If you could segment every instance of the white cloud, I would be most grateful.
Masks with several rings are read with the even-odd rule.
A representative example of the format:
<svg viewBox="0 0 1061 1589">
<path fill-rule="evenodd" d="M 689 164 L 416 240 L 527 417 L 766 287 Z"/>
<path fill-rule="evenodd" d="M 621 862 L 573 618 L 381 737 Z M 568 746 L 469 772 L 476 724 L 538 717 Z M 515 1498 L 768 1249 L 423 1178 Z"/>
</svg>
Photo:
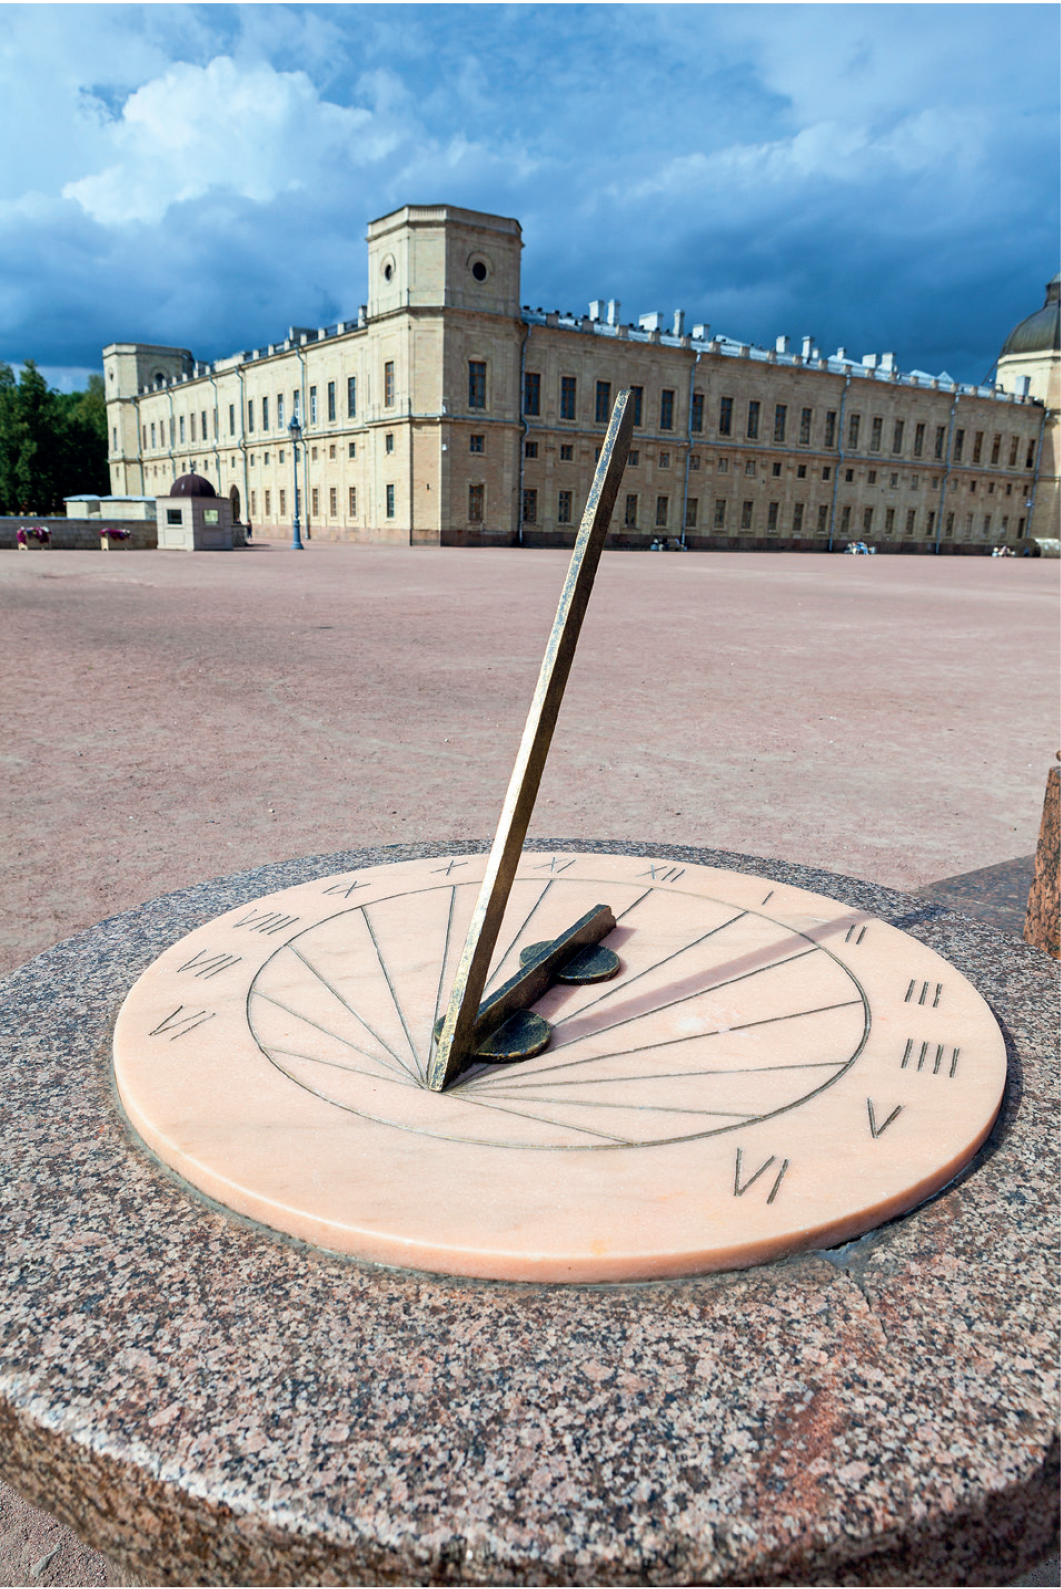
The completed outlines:
<svg viewBox="0 0 1061 1589">
<path fill-rule="evenodd" d="M 100 170 L 64 185 L 63 196 L 75 200 L 94 220 L 106 225 L 158 222 L 172 204 L 190 201 L 216 188 L 225 188 L 257 203 L 267 203 L 281 193 L 306 186 L 336 160 L 360 165 L 381 158 L 393 145 L 395 136 L 374 126 L 370 111 L 323 101 L 305 72 L 281 72 L 264 63 L 241 68 L 228 56 L 218 56 L 202 67 L 180 62 L 130 95 L 119 119 L 103 132 L 112 159 Z"/>
</svg>

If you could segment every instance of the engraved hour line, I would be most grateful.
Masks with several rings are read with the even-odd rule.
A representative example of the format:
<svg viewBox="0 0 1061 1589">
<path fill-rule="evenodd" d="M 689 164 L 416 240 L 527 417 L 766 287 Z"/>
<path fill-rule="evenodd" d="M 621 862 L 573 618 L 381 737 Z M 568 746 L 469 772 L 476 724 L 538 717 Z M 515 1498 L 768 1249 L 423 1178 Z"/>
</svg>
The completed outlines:
<svg viewBox="0 0 1061 1589">
<path fill-rule="evenodd" d="M 650 863 L 648 871 L 636 875 L 640 877 L 649 877 L 654 880 L 666 882 L 678 880 L 687 868 L 681 867 L 667 867 L 666 869 L 658 868 L 656 864 Z"/>
<path fill-rule="evenodd" d="M 858 936 L 853 939 L 856 946 L 862 943 L 867 931 L 867 927 L 863 925 L 859 931 L 856 924 L 851 926 L 845 936 L 845 943 L 850 943 L 857 929 Z"/>
<path fill-rule="evenodd" d="M 413 1056 L 418 1079 L 426 1080 L 426 1071 L 421 1061 L 420 1055 L 409 1028 L 395 988 L 368 915 L 367 906 L 362 908 L 362 914 L 397 1013 Z"/>
<path fill-rule="evenodd" d="M 548 870 L 553 873 L 560 873 L 566 870 L 574 864 L 574 858 L 564 860 L 561 865 L 559 857 L 553 856 L 549 861 L 531 869 L 536 870 Z"/>
<path fill-rule="evenodd" d="M 216 1012 L 203 1009 L 182 1014 L 186 1007 L 181 1004 L 148 1033 L 152 1036 L 168 1034 L 171 1042 L 184 1035 L 213 1018 Z"/>
<path fill-rule="evenodd" d="M 923 981 L 920 986 L 920 993 L 915 998 L 915 994 L 918 984 L 917 979 L 911 979 L 903 1002 L 914 1002 L 921 1006 L 925 1006 L 929 991 L 932 986 L 930 981 Z M 942 990 L 942 983 L 936 983 L 934 996 L 930 1007 L 935 1008 L 939 1006 Z"/>
<path fill-rule="evenodd" d="M 446 968 L 448 960 L 457 884 L 451 886 L 446 928 L 439 970 L 439 976 L 428 1044 L 429 1053 L 433 1047 L 435 1028 L 439 1017 L 446 977 Z"/>
<path fill-rule="evenodd" d="M 655 1006 L 652 1013 L 657 1014 L 706 994 L 779 968 L 818 951 L 818 945 L 814 946 L 781 960 L 777 960 L 740 975 L 709 984 L 681 997 Z M 591 1034 L 596 1038 L 623 1025 L 642 1019 L 646 1012 L 640 1012 L 598 1028 Z M 565 1022 L 556 1022 L 554 1031 L 558 1031 Z M 558 1049 L 568 1045 L 561 1042 L 554 1045 Z M 581 1015 L 591 1006 L 586 1006 L 576 1014 Z M 568 1042 L 577 1042 L 580 1038 L 571 1038 Z M 577 1018 L 574 1013 L 568 1020 Z"/>
<path fill-rule="evenodd" d="M 775 891 L 774 889 L 771 889 L 760 903 L 764 905 L 772 898 Z"/>
<path fill-rule="evenodd" d="M 388 1064 L 386 1060 L 359 1047 L 349 1039 L 285 1004 L 271 995 L 258 991 L 254 996 L 263 1000 L 352 1050 L 382 1067 L 386 1071 L 395 1071 L 395 1066 Z M 385 1049 L 395 1058 L 398 1072 L 410 1082 L 416 1079 L 411 1072 L 382 1040 L 377 1038 Z M 255 1039 L 268 1055 L 271 1046 L 259 1039 L 255 1032 Z M 359 1022 L 371 1032 L 367 1025 L 360 1016 L 356 1016 Z"/>
<path fill-rule="evenodd" d="M 341 883 L 334 884 L 322 890 L 323 895 L 340 895 L 348 899 L 351 893 L 359 887 L 368 886 L 364 880 L 356 880 L 348 885 Z"/>
<path fill-rule="evenodd" d="M 508 1114 L 524 1120 L 533 1120 L 556 1129 L 561 1129 L 627 1146 L 639 1146 L 636 1139 L 622 1136 L 617 1134 L 552 1119 L 523 1110 L 492 1103 L 488 1100 L 473 1098 L 462 1094 L 463 1100 L 474 1107 L 480 1107 L 502 1114 Z"/>
<path fill-rule="evenodd" d="M 868 1119 L 872 1137 L 875 1139 L 880 1137 L 903 1110 L 904 1105 L 899 1105 L 894 1108 L 881 1125 L 877 1126 L 872 1100 L 867 1098 Z"/>
<path fill-rule="evenodd" d="M 936 1044 L 931 1074 L 939 1074 L 944 1065 L 945 1049 L 946 1045 Z M 925 1040 L 920 1046 L 915 1068 L 919 1072 L 923 1070 L 933 1045 Z M 907 1040 L 900 1068 L 907 1069 L 912 1061 L 916 1039 L 911 1038 Z M 952 1047 L 948 1073 L 951 1079 L 955 1075 L 960 1054 L 960 1048 Z"/>
<path fill-rule="evenodd" d="M 627 1055 L 723 1035 L 756 1027 L 860 1005 L 862 1000 L 857 998 L 832 1005 L 765 1018 L 731 1027 L 662 1040 L 656 1043 L 569 1060 L 537 1070 L 513 1085 L 528 1089 L 538 1085 L 591 1085 L 618 1080 L 634 1081 L 728 1074 L 759 1074 L 778 1071 L 824 1068 L 842 1068 L 848 1061 L 798 1062 L 773 1066 L 754 1066 L 711 1068 L 670 1073 L 618 1078 L 608 1077 L 557 1083 L 542 1083 L 539 1078 L 552 1073 Z M 476 1076 L 466 1085 L 470 1087 L 492 1078 Z"/>
<path fill-rule="evenodd" d="M 670 961 L 698 946 L 717 933 L 724 930 L 748 914 L 748 910 L 741 910 L 733 917 L 650 965 L 636 975 L 624 978 L 597 997 L 580 1006 L 569 1015 L 556 1021 L 553 1029 L 557 1030 L 568 1021 L 581 1017 L 589 1010 L 619 992 L 625 992 L 643 977 L 651 974 Z M 616 920 L 621 920 L 642 901 L 638 900 Z M 648 889 L 642 900 L 652 891 Z"/>
<path fill-rule="evenodd" d="M 450 860 L 446 866 L 432 869 L 433 874 L 442 874 L 449 876 L 455 868 L 465 866 L 469 864 L 467 861 L 462 861 Z"/>
<path fill-rule="evenodd" d="M 196 978 L 210 979 L 231 966 L 241 961 L 242 957 L 218 953 L 203 959 L 207 952 L 203 950 L 177 968 L 179 973 L 191 970 Z"/>
<path fill-rule="evenodd" d="M 260 912 L 253 909 L 247 916 L 232 925 L 237 928 L 246 926 L 248 930 L 266 935 L 273 935 L 300 921 L 300 916 L 286 916 L 279 912 Z"/>
<path fill-rule="evenodd" d="M 311 962 L 301 950 L 292 944 L 287 946 L 290 950 L 342 1007 L 348 1011 L 370 1035 L 394 1060 L 401 1069 L 403 1074 L 413 1077 L 413 1073 L 405 1063 L 401 1056 L 390 1045 Z M 337 1040 L 343 1042 L 347 1041 L 338 1033 L 331 1033 Z M 376 1056 L 369 1055 L 365 1057 L 375 1058 Z M 320 1027 L 324 1032 L 329 1029 Z M 263 994 L 258 996 L 271 997 Z"/>
<path fill-rule="evenodd" d="M 498 979 L 508 958 L 516 948 L 521 938 L 539 907 L 552 887 L 552 877 L 544 885 L 541 892 L 499 960 L 494 970 L 488 979 L 484 993 Z"/>
<path fill-rule="evenodd" d="M 776 1156 L 772 1155 L 758 1168 L 742 1186 L 740 1180 L 742 1167 L 743 1151 L 737 1148 L 734 1182 L 734 1197 L 741 1197 L 775 1161 Z M 772 1204 L 776 1198 L 790 1162 L 787 1157 L 783 1162 L 767 1199 L 767 1205 Z"/>
</svg>

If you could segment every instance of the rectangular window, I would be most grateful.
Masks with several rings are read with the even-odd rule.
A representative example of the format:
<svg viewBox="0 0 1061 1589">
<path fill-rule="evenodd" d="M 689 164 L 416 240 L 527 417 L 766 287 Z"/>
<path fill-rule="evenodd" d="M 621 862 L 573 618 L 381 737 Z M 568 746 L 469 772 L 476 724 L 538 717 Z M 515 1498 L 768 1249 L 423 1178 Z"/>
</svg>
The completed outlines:
<svg viewBox="0 0 1061 1589">
<path fill-rule="evenodd" d="M 394 437 L 393 433 L 386 433 L 384 438 L 385 442 L 385 454 L 393 454 L 394 450 Z"/>
<path fill-rule="evenodd" d="M 1017 460 L 1019 441 L 1018 436 L 1014 435 L 1011 438 L 1011 443 L 1008 462 L 1008 467 L 1012 468 L 1016 466 Z"/>
<path fill-rule="evenodd" d="M 928 537 L 932 536 L 934 532 L 935 521 L 936 517 L 935 511 L 929 511 L 927 517 L 927 528 L 926 533 Z"/>
<path fill-rule="evenodd" d="M 536 459 L 538 456 L 538 443 L 535 441 L 527 441 L 524 446 L 524 457 L 528 459 Z"/>
<path fill-rule="evenodd" d="M 726 519 L 726 514 L 727 504 L 726 499 L 716 499 L 714 507 L 714 527 L 719 528 L 724 528 Z"/>
<path fill-rule="evenodd" d="M 338 495 L 337 487 L 329 487 L 329 517 L 333 519 L 337 517 L 338 509 L 337 503 Z"/>
<path fill-rule="evenodd" d="M 666 527 L 668 521 L 669 499 L 667 496 L 658 496 L 656 500 L 656 506 L 655 521 L 656 527 Z"/>
<path fill-rule="evenodd" d="M 1034 467 L 1035 441 L 1033 437 L 1028 443 L 1025 466 L 1028 470 Z"/>
<path fill-rule="evenodd" d="M 560 461 L 573 461 L 573 445 L 569 444 L 561 444 L 559 451 Z M 599 449 L 596 449 L 596 457 L 599 458 Z"/>
<path fill-rule="evenodd" d="M 914 449 L 913 447 L 914 456 L 920 458 L 923 454 L 926 427 L 924 423 L 918 423 L 915 428 Z"/>
<path fill-rule="evenodd" d="M 284 399 L 283 394 L 278 394 L 276 398 L 276 417 L 277 429 L 282 431 L 284 429 L 285 413 Z"/>
<path fill-rule="evenodd" d="M 256 491 L 251 489 L 250 496 L 250 511 L 252 518 L 257 516 Z"/>
<path fill-rule="evenodd" d="M 723 396 L 720 400 L 720 409 L 718 430 L 720 435 L 728 436 L 732 434 L 733 398 Z"/>
<path fill-rule="evenodd" d="M 778 527 L 779 504 L 776 502 L 771 502 L 768 507 L 767 534 L 776 534 Z"/>
<path fill-rule="evenodd" d="M 781 404 L 775 404 L 774 433 L 774 444 L 780 444 L 784 442 L 785 438 L 787 411 L 787 405 Z"/>
<path fill-rule="evenodd" d="M 270 490 L 264 490 L 264 509 L 265 517 L 268 518 L 271 516 L 271 494 Z"/>
<path fill-rule="evenodd" d="M 1020 539 L 1024 538 L 1026 521 L 1024 517 L 1021 517 L 1018 522 L 1018 525 L 1016 533 L 1016 538 Z"/>
<path fill-rule="evenodd" d="M 851 505 L 842 506 L 841 515 L 840 531 L 841 535 L 849 534 L 851 514 Z"/>
<path fill-rule="evenodd" d="M 960 429 L 955 432 L 953 455 L 955 461 L 961 461 L 963 456 L 965 433 L 964 429 Z"/>
<path fill-rule="evenodd" d="M 175 444 L 175 422 L 172 415 L 169 420 L 169 439 L 171 450 Z M 117 449 L 117 432 L 115 429 L 115 449 Z"/>
<path fill-rule="evenodd" d="M 230 404 L 228 408 L 229 436 L 235 436 L 235 411 L 234 404 Z"/>
<path fill-rule="evenodd" d="M 293 418 L 299 418 L 301 411 L 301 399 L 300 392 L 296 390 L 292 394 L 292 414 Z"/>
<path fill-rule="evenodd" d="M 794 504 L 792 530 L 794 535 L 799 536 L 802 532 L 804 509 L 804 505 L 800 503 Z"/>
<path fill-rule="evenodd" d="M 799 440 L 800 445 L 809 445 L 811 438 L 812 409 L 808 408 L 802 408 L 801 413 Z"/>
<path fill-rule="evenodd" d="M 524 489 L 522 496 L 522 522 L 527 523 L 535 523 L 537 516 L 537 491 L 533 489 Z"/>
<path fill-rule="evenodd" d="M 142 445 L 144 450 L 147 450 L 148 441 L 147 443 L 148 431 L 146 423 L 142 428 Z"/>
<path fill-rule="evenodd" d="M 267 396 L 262 398 L 261 402 L 262 412 L 261 420 L 263 433 L 269 431 L 269 400 Z"/>
<path fill-rule="evenodd" d="M 347 415 L 348 418 L 355 418 L 357 413 L 356 380 L 356 376 L 349 376 L 347 379 L 347 393 L 346 397 Z"/>
<path fill-rule="evenodd" d="M 723 473 L 728 472 L 729 464 L 728 458 L 719 458 L 717 465 L 718 472 Z"/>
<path fill-rule="evenodd" d="M 185 440 L 185 419 L 183 415 L 179 418 L 179 427 L 180 441 L 183 446 Z"/>
<path fill-rule="evenodd" d="M 756 472 L 756 459 L 749 459 L 745 461 L 744 471 L 746 476 L 755 476 Z"/>
<path fill-rule="evenodd" d="M 639 428 L 642 424 L 643 386 L 637 385 L 630 388 L 634 409 L 634 426 Z"/>
<path fill-rule="evenodd" d="M 384 407 L 394 407 L 395 399 L 395 361 L 384 361 Z"/>
<path fill-rule="evenodd" d="M 782 473 L 782 464 L 776 460 L 772 465 L 772 477 L 779 478 Z"/>
<path fill-rule="evenodd" d="M 603 381 L 596 381 L 595 419 L 597 423 L 607 423 L 611 413 L 611 383 Z"/>
<path fill-rule="evenodd" d="M 470 409 L 486 409 L 486 363 L 481 361 L 468 361 L 468 403 Z"/>
<path fill-rule="evenodd" d="M 560 388 L 560 404 L 559 417 L 563 420 L 574 420 L 576 416 L 576 378 L 564 375 L 561 379 Z"/>
<path fill-rule="evenodd" d="M 893 427 L 892 452 L 897 454 L 902 451 L 904 435 L 904 421 L 900 420 L 896 420 Z"/>
<path fill-rule="evenodd" d="M 316 424 L 318 419 L 317 386 L 311 386 L 309 392 L 309 424 Z"/>
<path fill-rule="evenodd" d="M 468 509 L 468 518 L 471 523 L 482 523 L 484 516 L 484 499 L 485 489 L 483 484 L 469 484 Z"/>
<path fill-rule="evenodd" d="M 946 427 L 941 425 L 936 427 L 934 449 L 934 457 L 938 459 L 942 459 L 944 454 Z"/>
<path fill-rule="evenodd" d="M 352 441 L 348 443 L 348 457 L 352 459 L 356 458 L 357 452 L 357 444 Z"/>
<path fill-rule="evenodd" d="M 702 433 L 704 426 L 704 394 L 700 392 L 693 393 L 690 428 L 693 433 Z"/>
<path fill-rule="evenodd" d="M 884 532 L 885 536 L 889 536 L 893 533 L 895 522 L 895 516 L 896 510 L 892 507 L 886 508 Z"/>
<path fill-rule="evenodd" d="M 742 502 L 741 519 L 741 529 L 751 529 L 753 521 L 753 501 L 746 501 Z"/>
<path fill-rule="evenodd" d="M 991 519 L 991 515 L 989 514 L 984 516 L 983 527 L 983 536 L 985 539 L 990 537 Z"/>
<path fill-rule="evenodd" d="M 484 454 L 485 444 L 485 436 L 480 434 L 472 434 L 469 438 L 469 453 Z"/>
<path fill-rule="evenodd" d="M 524 379 L 523 412 L 529 415 L 540 415 L 540 396 L 541 378 L 539 373 L 533 372 L 525 372 Z"/>
<path fill-rule="evenodd" d="M 859 438 L 861 418 L 860 414 L 854 413 L 849 416 L 848 448 L 852 450 L 857 450 L 859 442 Z"/>
<path fill-rule="evenodd" d="M 337 416 L 336 401 L 336 384 L 334 380 L 327 383 L 327 392 L 326 396 L 327 404 L 327 417 L 329 421 L 335 421 Z"/>
<path fill-rule="evenodd" d="M 868 484 L 874 484 L 877 478 L 876 471 L 870 470 L 867 475 Z"/>
<path fill-rule="evenodd" d="M 156 426 L 153 421 L 150 428 L 151 438 L 151 447 L 155 449 L 156 443 Z"/>
<path fill-rule="evenodd" d="M 823 535 L 827 533 L 828 516 L 828 504 L 821 504 L 818 509 L 816 533 L 819 535 Z"/>
<path fill-rule="evenodd" d="M 797 478 L 802 479 L 807 478 L 807 467 L 804 463 L 797 466 Z"/>
<path fill-rule="evenodd" d="M 572 512 L 572 491 L 559 491 L 558 498 L 557 521 L 562 524 L 571 524 Z"/>
<path fill-rule="evenodd" d="M 207 438 L 207 411 L 201 411 L 200 420 L 201 418 L 201 438 L 205 444 Z M 216 423 L 215 425 L 215 437 L 216 435 Z"/>
<path fill-rule="evenodd" d="M 701 466 L 701 461 L 699 455 L 691 455 L 689 461 L 691 471 L 698 471 Z"/>
<path fill-rule="evenodd" d="M 689 498 L 686 503 L 685 522 L 685 528 L 693 528 L 697 525 L 698 505 L 698 498 Z"/>
<path fill-rule="evenodd" d="M 871 530 L 874 510 L 871 506 L 863 510 L 863 534 L 869 534 Z"/>
<path fill-rule="evenodd" d="M 824 447 L 828 448 L 832 448 L 835 444 L 837 415 L 837 411 L 826 411 L 825 422 Z"/>
<path fill-rule="evenodd" d="M 946 538 L 953 538 L 955 515 L 952 511 L 947 516 L 945 529 L 944 532 Z"/>
<path fill-rule="evenodd" d="M 670 455 L 669 451 L 661 451 L 659 454 L 659 465 L 662 470 L 670 467 Z"/>
<path fill-rule="evenodd" d="M 826 466 L 822 468 L 821 477 L 823 481 L 829 481 L 831 478 L 831 466 Z"/>
<path fill-rule="evenodd" d="M 965 539 L 972 539 L 973 533 L 973 514 L 969 513 L 966 517 L 965 526 Z"/>
<path fill-rule="evenodd" d="M 877 451 L 881 450 L 883 421 L 881 416 L 876 416 L 872 418 L 871 431 L 870 450 Z"/>
<path fill-rule="evenodd" d="M 757 439 L 759 432 L 760 401 L 756 400 L 751 400 L 748 405 L 747 428 L 747 436 L 752 439 Z"/>
<path fill-rule="evenodd" d="M 278 491 L 279 509 L 279 513 L 282 519 L 286 512 L 286 492 L 283 488 Z"/>
<path fill-rule="evenodd" d="M 854 473 L 853 469 L 845 469 L 845 483 L 852 483 L 854 479 Z"/>
<path fill-rule="evenodd" d="M 313 517 L 317 518 L 319 514 L 319 490 L 316 486 L 311 489 L 311 509 Z"/>
<path fill-rule="evenodd" d="M 627 494 L 625 502 L 624 524 L 628 527 L 636 527 L 638 498 L 636 494 Z"/>
<path fill-rule="evenodd" d="M 353 486 L 348 488 L 348 516 L 352 519 L 356 518 L 357 510 L 357 488 Z"/>
<path fill-rule="evenodd" d="M 981 459 L 984 433 L 980 431 L 974 432 L 974 441 L 972 459 L 973 464 L 980 463 Z"/>
<path fill-rule="evenodd" d="M 393 519 L 395 516 L 395 486 L 392 484 L 387 484 L 385 488 L 385 510 L 387 519 Z"/>
<path fill-rule="evenodd" d="M 190 435 L 190 441 L 194 444 L 197 438 L 196 416 L 194 412 L 189 415 Z"/>
<path fill-rule="evenodd" d="M 675 394 L 673 389 L 661 389 L 660 416 L 660 430 L 673 430 L 674 422 L 674 398 Z"/>
</svg>

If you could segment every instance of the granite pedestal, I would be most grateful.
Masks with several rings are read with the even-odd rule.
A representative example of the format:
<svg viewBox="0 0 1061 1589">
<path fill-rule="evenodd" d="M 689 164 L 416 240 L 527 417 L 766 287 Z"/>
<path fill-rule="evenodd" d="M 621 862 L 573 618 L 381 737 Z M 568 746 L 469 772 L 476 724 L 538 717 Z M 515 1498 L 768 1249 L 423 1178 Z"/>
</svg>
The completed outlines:
<svg viewBox="0 0 1061 1589">
<path fill-rule="evenodd" d="M 706 850 L 550 840 L 532 848 L 626 850 L 753 873 L 828 895 L 886 918 L 948 957 L 987 997 L 1007 1037 L 1011 1075 L 998 1125 L 968 1171 L 923 1209 L 841 1250 L 807 1254 L 748 1272 L 636 1285 L 551 1287 L 428 1277 L 340 1259 L 249 1227 L 192 1194 L 129 1136 L 111 1083 L 109 1033 L 126 988 L 166 945 L 217 913 L 289 884 L 385 860 L 474 850 L 467 841 L 318 856 L 202 884 L 108 920 L 37 958 L 5 982 L 0 1042 L 4 1287 L 0 1301 L 0 1443 L 5 1477 L 144 1583 L 482 1582 L 487 1583 L 998 1584 L 1047 1552 L 1056 1528 L 1053 1161 L 1057 966 L 1043 953 L 927 902 L 821 871 Z"/>
</svg>

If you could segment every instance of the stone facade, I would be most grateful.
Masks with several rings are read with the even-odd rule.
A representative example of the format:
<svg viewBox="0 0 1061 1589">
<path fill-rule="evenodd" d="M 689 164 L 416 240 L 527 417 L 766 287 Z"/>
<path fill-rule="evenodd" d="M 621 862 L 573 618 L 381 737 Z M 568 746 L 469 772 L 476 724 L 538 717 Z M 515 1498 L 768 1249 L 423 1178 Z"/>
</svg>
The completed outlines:
<svg viewBox="0 0 1061 1589">
<path fill-rule="evenodd" d="M 616 303 L 596 302 L 580 317 L 520 306 L 520 226 L 515 220 L 449 207 L 406 207 L 368 226 L 369 299 L 355 320 L 315 330 L 291 326 L 284 341 L 203 365 L 182 349 L 123 343 L 104 349 L 114 493 L 161 495 L 178 475 L 198 469 L 261 536 L 287 537 L 293 517 L 294 468 L 287 426 L 296 411 L 304 430 L 299 486 L 302 519 L 317 538 L 406 544 L 569 544 L 578 526 L 614 396 L 625 384 L 640 388 L 639 424 L 612 528 L 611 545 L 646 546 L 663 537 L 692 547 L 837 549 L 861 539 L 883 551 L 982 551 L 1056 534 L 1057 482 L 1056 431 L 1042 397 L 897 370 L 893 355 L 823 358 L 809 337 L 796 353 L 785 338 L 766 351 L 652 313 L 624 325 Z"/>
</svg>

